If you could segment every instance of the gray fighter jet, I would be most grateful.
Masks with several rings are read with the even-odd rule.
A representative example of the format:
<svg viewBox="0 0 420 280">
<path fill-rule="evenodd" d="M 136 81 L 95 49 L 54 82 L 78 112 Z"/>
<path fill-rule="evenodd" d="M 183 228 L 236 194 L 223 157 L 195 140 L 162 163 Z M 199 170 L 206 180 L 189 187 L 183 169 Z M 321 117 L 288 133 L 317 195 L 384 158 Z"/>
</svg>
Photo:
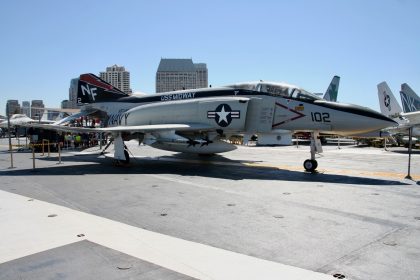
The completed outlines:
<svg viewBox="0 0 420 280">
<path fill-rule="evenodd" d="M 125 149 L 124 140 L 137 139 L 143 143 L 159 149 L 188 153 L 209 154 L 226 152 L 235 149 L 235 146 L 222 140 L 230 135 L 268 133 L 276 129 L 311 132 L 311 158 L 304 161 L 304 168 L 308 171 L 314 171 L 318 165 L 314 155 L 323 151 L 319 138 L 320 133 L 347 135 L 372 131 L 395 125 L 394 121 L 375 111 L 361 106 L 327 101 L 299 87 L 283 83 L 261 82 L 248 82 L 216 88 L 211 88 L 177 91 L 139 97 L 128 95 L 92 74 L 84 74 L 80 76 L 78 87 L 78 103 L 83 106 L 80 113 L 52 125 L 42 125 L 42 127 L 71 132 L 103 132 L 112 134 L 114 141 L 114 159 L 129 162 L 129 154 Z M 102 127 L 86 128 L 63 126 L 68 121 L 83 114 L 101 118 Z"/>
</svg>

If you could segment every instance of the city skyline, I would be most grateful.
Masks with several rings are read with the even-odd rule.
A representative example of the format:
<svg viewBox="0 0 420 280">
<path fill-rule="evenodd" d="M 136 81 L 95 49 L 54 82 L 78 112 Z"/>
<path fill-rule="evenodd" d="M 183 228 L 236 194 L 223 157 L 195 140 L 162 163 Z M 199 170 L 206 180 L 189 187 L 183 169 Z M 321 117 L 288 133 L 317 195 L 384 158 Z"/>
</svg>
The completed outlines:
<svg viewBox="0 0 420 280">
<path fill-rule="evenodd" d="M 261 80 L 284 82 L 297 85 L 311 92 L 325 92 L 329 82 L 334 75 L 339 75 L 341 79 L 338 101 L 358 104 L 379 110 L 376 85 L 386 80 L 396 96 L 402 83 L 408 83 L 416 92 L 420 92 L 420 39 L 417 34 L 420 29 L 420 20 L 416 14 L 420 7 L 420 2 L 412 0 L 360 1 L 302 1 L 240 1 L 203 3 L 199 8 L 194 2 L 182 0 L 172 4 L 162 1 L 126 1 L 123 6 L 98 1 L 63 3 L 47 0 L 41 2 L 25 1 L 5 2 L 2 7 L 3 14 L 0 20 L 0 29 L 4 42 L 0 47 L 2 61 L 0 91 L 0 114 L 4 116 L 6 100 L 11 99 L 26 100 L 43 99 L 46 107 L 58 107 L 63 99 L 68 99 L 69 80 L 83 73 L 98 73 L 112 64 L 124 65 L 131 72 L 131 87 L 134 92 L 154 93 L 156 71 L 161 57 L 188 58 L 205 62 L 211 74 L 209 85 L 215 86 L 253 80 Z M 97 17 L 98 14 L 125 14 L 118 20 L 123 29 L 113 25 L 107 27 L 108 17 Z M 63 12 L 72 15 L 72 20 L 62 16 Z M 118 38 L 110 34 L 119 34 Z"/>
</svg>

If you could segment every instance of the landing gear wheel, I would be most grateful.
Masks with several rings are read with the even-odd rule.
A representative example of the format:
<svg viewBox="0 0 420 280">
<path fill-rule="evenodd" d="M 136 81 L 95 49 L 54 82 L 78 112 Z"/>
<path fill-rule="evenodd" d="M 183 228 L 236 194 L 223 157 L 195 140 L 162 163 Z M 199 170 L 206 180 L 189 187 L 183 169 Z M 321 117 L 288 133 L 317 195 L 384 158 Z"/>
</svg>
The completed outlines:
<svg viewBox="0 0 420 280">
<path fill-rule="evenodd" d="M 306 171 L 310 172 L 314 172 L 318 165 L 317 161 L 315 160 L 308 159 L 306 160 L 305 160 L 303 165 Z"/>
</svg>

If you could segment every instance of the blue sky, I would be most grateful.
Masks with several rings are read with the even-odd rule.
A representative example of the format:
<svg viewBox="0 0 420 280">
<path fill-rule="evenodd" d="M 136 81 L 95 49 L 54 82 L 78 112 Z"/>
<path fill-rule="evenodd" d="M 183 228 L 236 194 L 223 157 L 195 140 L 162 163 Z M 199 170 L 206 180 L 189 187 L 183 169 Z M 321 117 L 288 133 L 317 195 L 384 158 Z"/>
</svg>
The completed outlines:
<svg viewBox="0 0 420 280">
<path fill-rule="evenodd" d="M 113 64 L 124 65 L 131 73 L 131 86 L 133 90 L 151 93 L 155 92 L 155 74 L 161 58 L 192 58 L 194 62 L 206 62 L 209 70 L 209 82 L 213 86 L 258 79 L 292 83 L 313 92 L 324 92 L 334 74 L 341 76 L 338 101 L 358 104 L 379 110 L 376 85 L 385 80 L 399 99 L 400 84 L 406 82 L 420 95 L 420 1 L 414 0 L 356 0 L 234 1 L 162 0 L 146 1 L 124 0 L 54 1 L 50 0 L 28 1 L 3 1 L 0 11 L 0 62 L 0 114 L 4 115 L 6 99 L 27 100 L 42 99 L 48 107 L 58 107 L 62 100 L 67 99 L 70 80 L 82 73 L 91 72 L 97 74 Z"/>
</svg>

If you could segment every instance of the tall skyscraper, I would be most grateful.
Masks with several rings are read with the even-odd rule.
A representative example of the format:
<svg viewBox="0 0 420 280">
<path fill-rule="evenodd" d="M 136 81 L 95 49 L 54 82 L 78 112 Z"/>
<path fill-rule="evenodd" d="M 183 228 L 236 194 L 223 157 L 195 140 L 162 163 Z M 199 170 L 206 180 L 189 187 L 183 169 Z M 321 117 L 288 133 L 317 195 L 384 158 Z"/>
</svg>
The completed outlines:
<svg viewBox="0 0 420 280">
<path fill-rule="evenodd" d="M 194 65 L 196 69 L 197 76 L 196 83 L 196 88 L 207 88 L 208 86 L 208 71 L 207 67 L 205 63 L 196 63 Z"/>
<path fill-rule="evenodd" d="M 16 114 L 20 114 L 21 112 L 21 108 L 18 100 L 7 100 L 7 105 L 9 108 L 9 114 L 11 115 Z M 7 113 L 7 106 L 6 108 L 6 116 L 8 112 Z"/>
<path fill-rule="evenodd" d="M 63 109 L 67 109 L 71 108 L 71 104 L 72 105 L 70 101 L 68 100 L 63 100 L 61 103 L 61 108 Z"/>
<path fill-rule="evenodd" d="M 30 117 L 31 113 L 30 108 L 30 102 L 28 101 L 24 101 L 22 102 L 21 113 L 26 115 L 26 116 Z"/>
<path fill-rule="evenodd" d="M 188 89 L 203 88 L 208 86 L 208 74 L 207 67 L 205 63 L 200 63 L 194 64 L 192 59 L 166 59 L 162 58 L 159 65 L 156 75 L 156 93 L 172 91 L 177 90 Z"/>
<path fill-rule="evenodd" d="M 44 112 L 45 111 L 41 108 L 45 108 L 45 107 L 42 100 L 32 100 L 31 105 L 31 118 L 37 120 L 41 119 Z"/>
<path fill-rule="evenodd" d="M 128 94 L 129 94 L 133 93 L 130 87 L 130 72 L 126 71 L 125 68 L 126 67 L 115 65 L 106 68 L 106 72 L 100 72 L 100 78 L 111 84 L 115 87 Z"/>
<path fill-rule="evenodd" d="M 74 108 L 72 109 L 78 108 L 77 99 L 77 90 L 79 78 L 75 78 L 70 81 L 69 94 L 69 99 L 70 107 L 68 108 Z"/>
</svg>

